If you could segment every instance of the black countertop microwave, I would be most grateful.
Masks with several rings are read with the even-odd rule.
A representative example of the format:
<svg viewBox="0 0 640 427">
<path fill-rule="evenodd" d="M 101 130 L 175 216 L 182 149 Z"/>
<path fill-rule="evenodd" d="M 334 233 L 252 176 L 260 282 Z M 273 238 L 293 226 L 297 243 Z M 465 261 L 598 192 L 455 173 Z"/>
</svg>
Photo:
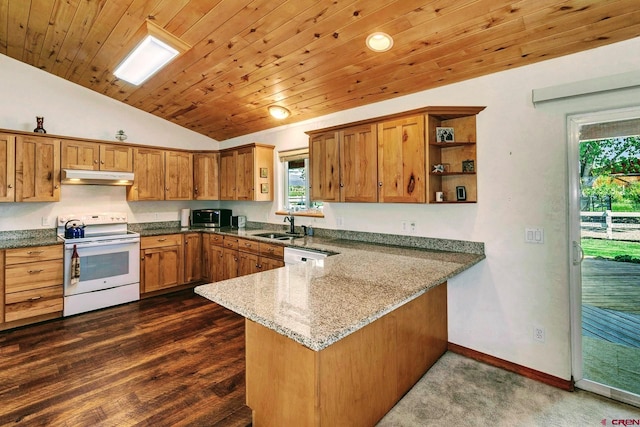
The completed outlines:
<svg viewBox="0 0 640 427">
<path fill-rule="evenodd" d="M 231 226 L 232 209 L 196 209 L 191 211 L 191 227 L 212 228 L 218 228 Z"/>
</svg>

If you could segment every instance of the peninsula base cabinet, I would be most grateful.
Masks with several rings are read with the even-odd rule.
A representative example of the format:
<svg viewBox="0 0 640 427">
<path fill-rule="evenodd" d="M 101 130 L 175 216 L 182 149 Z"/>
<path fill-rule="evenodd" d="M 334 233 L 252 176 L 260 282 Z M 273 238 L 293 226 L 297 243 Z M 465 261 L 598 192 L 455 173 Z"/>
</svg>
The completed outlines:
<svg viewBox="0 0 640 427">
<path fill-rule="evenodd" d="M 0 295 L 3 300 L 0 306 L 0 330 L 16 327 L 62 316 L 63 306 L 63 250 L 62 245 L 52 245 L 36 247 L 11 249 L 0 251 L 0 266 L 2 270 L 0 277 Z"/>
<path fill-rule="evenodd" d="M 445 282 L 361 329 L 319 351 L 314 351 L 288 338 L 249 319 L 245 320 L 246 348 L 246 400 L 253 413 L 253 426 L 259 427 L 292 425 L 301 426 L 374 426 L 447 350 L 447 290 Z"/>
</svg>

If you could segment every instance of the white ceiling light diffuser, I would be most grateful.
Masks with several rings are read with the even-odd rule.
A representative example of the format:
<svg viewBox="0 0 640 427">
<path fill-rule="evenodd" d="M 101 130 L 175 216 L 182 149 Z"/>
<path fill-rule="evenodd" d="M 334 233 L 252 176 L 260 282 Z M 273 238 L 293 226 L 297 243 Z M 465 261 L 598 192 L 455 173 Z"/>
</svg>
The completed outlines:
<svg viewBox="0 0 640 427">
<path fill-rule="evenodd" d="M 160 27 L 147 20 L 138 32 L 138 37 L 143 37 L 141 42 L 136 45 L 136 46 L 118 66 L 114 72 L 115 76 L 134 85 L 140 85 L 149 78 L 183 52 L 191 47 Z"/>
<path fill-rule="evenodd" d="M 132 84 L 139 85 L 145 81 L 168 63 L 180 53 L 177 50 L 153 36 L 149 35 L 136 47 L 118 67 L 114 72 L 115 76 Z"/>
<path fill-rule="evenodd" d="M 383 52 L 387 51 L 391 49 L 393 45 L 393 38 L 389 35 L 383 32 L 376 32 L 371 34 L 367 37 L 366 42 L 367 47 L 373 51 L 378 52 Z"/>
<path fill-rule="evenodd" d="M 271 116 L 275 118 L 280 120 L 285 119 L 290 116 L 290 111 L 284 107 L 276 105 L 268 106 L 268 110 Z"/>
</svg>

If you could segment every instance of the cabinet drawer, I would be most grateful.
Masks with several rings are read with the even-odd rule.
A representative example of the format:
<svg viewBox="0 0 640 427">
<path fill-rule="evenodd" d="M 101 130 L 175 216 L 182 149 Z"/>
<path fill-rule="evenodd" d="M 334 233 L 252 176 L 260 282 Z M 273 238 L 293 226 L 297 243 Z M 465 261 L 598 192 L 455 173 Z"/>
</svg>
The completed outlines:
<svg viewBox="0 0 640 427">
<path fill-rule="evenodd" d="M 259 253 L 259 244 L 257 241 L 244 239 L 238 239 L 238 250 L 241 251 L 251 253 Z"/>
<path fill-rule="evenodd" d="M 224 236 L 223 236 L 219 234 L 209 234 L 209 238 L 210 242 L 211 245 L 222 246 L 223 246 L 223 244 Z"/>
<path fill-rule="evenodd" d="M 223 242 L 223 246 L 226 248 L 233 249 L 238 249 L 238 243 L 239 239 L 234 237 L 224 236 Z"/>
<path fill-rule="evenodd" d="M 63 285 L 59 285 L 11 293 L 6 293 L 5 317 L 5 321 L 8 322 L 46 314 L 58 312 L 63 310 Z"/>
<path fill-rule="evenodd" d="M 63 245 L 51 245 L 49 246 L 44 246 L 25 248 L 10 249 L 6 250 L 6 265 L 11 265 L 31 262 L 35 261 L 52 260 L 62 260 L 63 256 Z"/>
<path fill-rule="evenodd" d="M 274 258 L 278 258 L 282 259 L 284 256 L 284 246 L 280 245 L 266 243 L 260 242 L 259 247 L 259 251 L 260 255 Z"/>
<path fill-rule="evenodd" d="M 155 248 L 182 245 L 182 234 L 172 234 L 170 235 L 148 236 L 141 238 L 141 249 Z"/>
<path fill-rule="evenodd" d="M 33 290 L 39 288 L 56 285 L 61 285 L 63 282 L 63 262 L 61 258 L 60 260 L 38 262 L 6 266 L 5 271 L 5 291 L 7 294 L 20 291 Z"/>
</svg>

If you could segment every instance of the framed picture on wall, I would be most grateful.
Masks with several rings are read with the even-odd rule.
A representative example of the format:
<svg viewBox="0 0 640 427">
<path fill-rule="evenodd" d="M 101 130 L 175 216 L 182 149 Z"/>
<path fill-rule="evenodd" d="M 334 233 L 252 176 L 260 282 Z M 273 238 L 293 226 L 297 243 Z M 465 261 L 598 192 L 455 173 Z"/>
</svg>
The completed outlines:
<svg viewBox="0 0 640 427">
<path fill-rule="evenodd" d="M 454 128 L 450 127 L 436 127 L 436 141 L 445 143 L 448 142 L 454 142 L 455 138 L 454 137 Z"/>
</svg>

